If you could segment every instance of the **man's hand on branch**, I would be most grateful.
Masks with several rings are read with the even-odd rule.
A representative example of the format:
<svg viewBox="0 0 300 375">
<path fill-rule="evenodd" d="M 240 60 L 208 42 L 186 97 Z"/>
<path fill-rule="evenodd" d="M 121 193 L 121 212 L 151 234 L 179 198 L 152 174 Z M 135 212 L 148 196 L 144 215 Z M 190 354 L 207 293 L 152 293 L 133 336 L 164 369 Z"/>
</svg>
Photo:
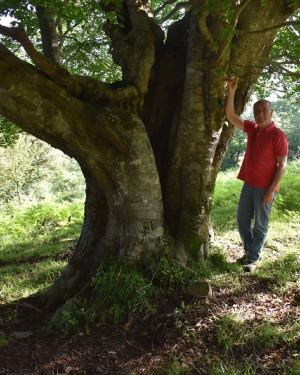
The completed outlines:
<svg viewBox="0 0 300 375">
<path fill-rule="evenodd" d="M 232 93 L 234 93 L 235 92 L 237 88 L 237 84 L 238 80 L 236 77 L 230 77 L 227 79 L 227 83 L 228 91 Z"/>
</svg>

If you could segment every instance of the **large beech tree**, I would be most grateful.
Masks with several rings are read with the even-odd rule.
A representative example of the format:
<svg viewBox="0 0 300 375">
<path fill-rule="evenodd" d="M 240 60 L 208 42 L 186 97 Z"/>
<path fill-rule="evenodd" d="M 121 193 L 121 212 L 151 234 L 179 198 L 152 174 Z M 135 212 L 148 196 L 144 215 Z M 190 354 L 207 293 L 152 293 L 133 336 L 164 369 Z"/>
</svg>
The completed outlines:
<svg viewBox="0 0 300 375">
<path fill-rule="evenodd" d="M 73 2 L 53 0 L 19 1 L 11 0 L 9 7 L 2 6 L 3 14 L 10 14 L 23 22 L 17 27 L 0 26 L 0 32 L 4 37 L 0 46 L 0 114 L 28 132 L 66 153 L 78 161 L 86 180 L 86 200 L 83 228 L 73 256 L 59 278 L 49 290 L 46 297 L 49 306 L 61 303 L 85 285 L 100 263 L 110 257 L 127 262 L 147 262 L 165 232 L 174 238 L 176 256 L 184 265 L 192 258 L 200 261 L 208 256 L 211 233 L 211 213 L 215 181 L 221 163 L 233 134 L 233 127 L 225 124 L 226 76 L 233 73 L 239 76 L 239 86 L 236 96 L 236 111 L 241 113 L 263 68 L 269 63 L 268 57 L 279 29 L 285 25 L 300 3 L 287 0 L 193 0 L 185 2 L 168 1 L 160 3 L 148 0 L 85 0 Z M 103 44 L 108 39 L 114 65 L 107 61 Z M 120 69 L 120 79 L 113 79 L 117 65 Z M 20 52 L 19 46 L 23 47 L 25 53 Z"/>
</svg>

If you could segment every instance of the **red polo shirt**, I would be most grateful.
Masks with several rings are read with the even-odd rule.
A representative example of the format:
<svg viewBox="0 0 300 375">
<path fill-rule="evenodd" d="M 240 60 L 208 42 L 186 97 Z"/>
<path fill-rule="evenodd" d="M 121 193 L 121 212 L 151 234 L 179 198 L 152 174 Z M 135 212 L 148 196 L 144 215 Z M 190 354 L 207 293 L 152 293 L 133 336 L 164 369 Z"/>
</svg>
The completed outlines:
<svg viewBox="0 0 300 375">
<path fill-rule="evenodd" d="M 246 152 L 238 177 L 240 179 L 252 186 L 265 189 L 269 187 L 272 181 L 278 165 L 276 158 L 278 156 L 288 156 L 288 139 L 284 132 L 276 126 L 273 121 L 266 129 L 259 130 L 257 123 L 245 119 L 244 124 L 244 132 L 248 133 L 247 147 Z M 279 190 L 279 186 L 276 189 L 277 192 Z"/>
</svg>

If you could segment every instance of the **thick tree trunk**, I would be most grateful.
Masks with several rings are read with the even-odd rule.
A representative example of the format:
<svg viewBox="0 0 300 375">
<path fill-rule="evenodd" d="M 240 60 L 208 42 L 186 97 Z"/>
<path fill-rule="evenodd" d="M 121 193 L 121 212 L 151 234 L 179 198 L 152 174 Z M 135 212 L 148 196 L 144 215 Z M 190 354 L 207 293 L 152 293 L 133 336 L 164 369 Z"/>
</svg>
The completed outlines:
<svg viewBox="0 0 300 375">
<path fill-rule="evenodd" d="M 104 107 L 98 104 L 90 105 L 75 98 L 40 74 L 27 64 L 23 63 L 4 48 L 0 48 L 0 71 L 1 91 L 10 98 L 1 107 L 4 115 L 33 134 L 62 150 L 77 160 L 83 169 L 87 184 L 84 226 L 73 257 L 60 278 L 47 293 L 48 304 L 52 306 L 64 300 L 85 285 L 103 258 L 116 256 L 120 260 L 128 262 L 144 262 L 154 250 L 163 233 L 163 214 L 160 184 L 155 162 L 149 139 L 143 124 L 137 116 L 125 110 L 114 107 Z M 22 80 L 18 78 L 22 73 Z"/>
<path fill-rule="evenodd" d="M 199 260 L 203 259 L 208 257 L 208 247 L 210 240 L 211 223 L 210 218 L 214 188 L 217 171 L 213 165 L 214 156 L 222 129 L 224 117 L 224 76 L 221 68 L 219 75 L 215 71 L 203 70 L 203 43 L 201 39 L 201 35 L 197 30 L 195 18 L 191 16 L 189 40 L 187 52 L 187 59 L 184 92 L 181 106 L 180 117 L 173 157 L 171 161 L 167 184 L 167 205 L 170 217 L 175 217 L 176 221 L 172 223 L 176 236 L 176 255 L 181 262 L 186 263 L 190 255 Z"/>
</svg>

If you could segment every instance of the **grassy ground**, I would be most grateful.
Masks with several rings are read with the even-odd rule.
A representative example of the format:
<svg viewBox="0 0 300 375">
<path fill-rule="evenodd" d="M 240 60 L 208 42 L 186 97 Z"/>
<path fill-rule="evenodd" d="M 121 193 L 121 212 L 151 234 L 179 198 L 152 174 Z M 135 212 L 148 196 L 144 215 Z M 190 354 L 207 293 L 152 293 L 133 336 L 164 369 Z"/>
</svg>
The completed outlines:
<svg viewBox="0 0 300 375">
<path fill-rule="evenodd" d="M 0 217 L 0 239 L 1 243 L 0 252 L 0 266 L 1 272 L 0 295 L 0 303 L 8 303 L 28 296 L 48 287 L 55 279 L 61 270 L 66 265 L 65 261 L 60 261 L 58 257 L 66 248 L 75 244 L 81 229 L 82 219 L 83 201 L 79 201 L 71 203 L 60 203 L 46 202 L 34 204 L 27 206 L 16 207 L 8 212 L 1 212 Z"/>
<path fill-rule="evenodd" d="M 242 267 L 235 264 L 235 259 L 242 255 L 242 249 L 236 226 L 236 209 L 242 183 L 236 179 L 236 171 L 221 173 L 218 178 L 214 202 L 213 221 L 215 232 L 215 243 L 212 250 L 211 262 L 204 265 L 205 276 L 209 278 L 213 287 L 213 296 L 208 305 L 195 301 L 191 304 L 183 303 L 175 308 L 171 315 L 173 323 L 170 338 L 176 334 L 176 342 L 160 353 L 156 353 L 147 366 L 147 357 L 140 363 L 128 362 L 127 374 L 135 375 L 140 374 L 176 375 L 183 374 L 236 375 L 273 374 L 300 375 L 300 264 L 299 255 L 300 209 L 299 193 L 300 187 L 300 161 L 289 166 L 288 172 L 281 186 L 281 190 L 273 208 L 268 238 L 261 261 L 256 271 L 250 274 L 244 273 Z M 17 208 L 0 214 L 0 269 L 1 273 L 0 294 L 0 304 L 3 306 L 47 288 L 65 265 L 65 261 L 59 260 L 59 254 L 75 243 L 80 230 L 82 219 L 83 202 L 78 201 L 71 203 L 59 203 L 48 202 Z M 6 326 L 14 317 L 9 315 L 0 317 L 0 324 Z M 0 330 L 0 345 L 7 345 L 7 338 Z"/>
</svg>

